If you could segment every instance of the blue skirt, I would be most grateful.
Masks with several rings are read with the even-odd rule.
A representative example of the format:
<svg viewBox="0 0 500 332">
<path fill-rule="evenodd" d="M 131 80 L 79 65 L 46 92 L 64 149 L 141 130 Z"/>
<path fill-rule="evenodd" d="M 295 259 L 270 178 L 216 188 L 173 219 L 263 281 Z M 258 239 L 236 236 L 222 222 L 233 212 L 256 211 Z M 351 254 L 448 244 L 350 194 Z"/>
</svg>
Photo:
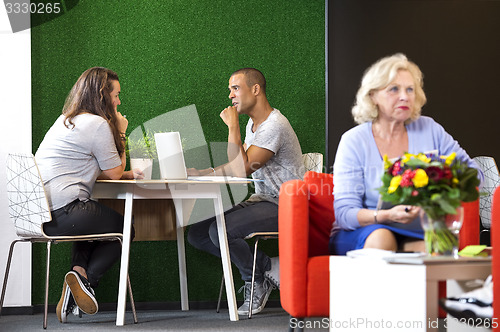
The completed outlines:
<svg viewBox="0 0 500 332">
<path fill-rule="evenodd" d="M 337 231 L 330 239 L 329 248 L 330 254 L 337 255 L 345 255 L 347 251 L 359 249 L 363 248 L 367 237 L 374 231 L 377 229 L 384 228 L 389 230 L 395 233 L 397 242 L 399 242 L 405 238 L 424 239 L 424 233 L 422 229 L 409 229 L 397 228 L 389 225 L 381 224 L 371 224 L 373 225 L 364 226 L 352 231 L 342 230 Z"/>
</svg>

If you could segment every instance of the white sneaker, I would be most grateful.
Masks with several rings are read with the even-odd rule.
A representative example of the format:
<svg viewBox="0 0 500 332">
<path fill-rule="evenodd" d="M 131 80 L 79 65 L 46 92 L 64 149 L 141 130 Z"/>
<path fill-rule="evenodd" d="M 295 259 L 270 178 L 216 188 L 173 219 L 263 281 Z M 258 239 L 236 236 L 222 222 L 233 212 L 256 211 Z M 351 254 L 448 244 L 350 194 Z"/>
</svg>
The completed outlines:
<svg viewBox="0 0 500 332">
<path fill-rule="evenodd" d="M 272 291 L 273 287 L 266 278 L 263 283 L 254 282 L 254 289 L 252 305 L 252 315 L 259 313 L 263 310 Z M 251 286 L 251 282 L 245 282 L 245 285 L 240 288 L 239 292 L 244 289 L 244 302 L 238 309 L 238 314 L 243 315 L 248 315 L 250 308 L 250 300 Z"/>
<path fill-rule="evenodd" d="M 492 306 L 493 300 L 493 287 L 492 276 L 490 275 L 484 282 L 482 287 L 462 294 L 458 297 L 452 297 L 440 300 L 440 304 L 443 309 L 452 316 L 458 318 L 473 318 L 474 322 L 477 318 L 480 324 L 481 319 L 491 319 L 493 315 L 493 310 Z"/>
<path fill-rule="evenodd" d="M 279 263 L 279 257 L 272 257 L 274 258 L 270 258 L 271 262 L 271 269 L 267 271 L 264 273 L 264 277 L 270 281 L 277 289 L 280 289 L 280 284 Z"/>
</svg>

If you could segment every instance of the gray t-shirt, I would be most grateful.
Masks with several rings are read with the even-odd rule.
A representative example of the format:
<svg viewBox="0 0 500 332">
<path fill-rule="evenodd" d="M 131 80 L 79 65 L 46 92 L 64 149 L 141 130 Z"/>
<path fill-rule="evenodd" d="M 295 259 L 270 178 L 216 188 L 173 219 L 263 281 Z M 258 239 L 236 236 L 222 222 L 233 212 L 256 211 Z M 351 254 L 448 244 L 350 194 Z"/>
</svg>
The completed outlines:
<svg viewBox="0 0 500 332">
<path fill-rule="evenodd" d="M 64 115 L 60 116 L 46 134 L 37 151 L 35 156 L 44 184 L 51 211 L 60 208 L 77 199 L 84 201 L 90 198 L 94 184 L 101 171 L 111 169 L 121 165 L 121 160 L 117 151 L 111 129 L 106 120 L 99 116 L 91 114 L 80 114 L 73 119 L 74 127 L 67 128 L 64 124 Z"/>
<path fill-rule="evenodd" d="M 279 191 L 282 184 L 287 181 L 295 179 L 302 179 L 305 172 L 305 168 L 302 161 L 302 153 L 299 141 L 294 131 L 286 117 L 278 110 L 274 108 L 268 117 L 258 128 L 256 132 L 252 132 L 253 122 L 250 118 L 246 127 L 245 145 L 247 149 L 252 145 L 272 151 L 274 155 L 266 164 L 252 174 L 252 178 L 264 180 L 263 182 L 256 182 L 255 193 L 248 199 L 251 201 L 268 201 L 278 204 Z"/>
</svg>

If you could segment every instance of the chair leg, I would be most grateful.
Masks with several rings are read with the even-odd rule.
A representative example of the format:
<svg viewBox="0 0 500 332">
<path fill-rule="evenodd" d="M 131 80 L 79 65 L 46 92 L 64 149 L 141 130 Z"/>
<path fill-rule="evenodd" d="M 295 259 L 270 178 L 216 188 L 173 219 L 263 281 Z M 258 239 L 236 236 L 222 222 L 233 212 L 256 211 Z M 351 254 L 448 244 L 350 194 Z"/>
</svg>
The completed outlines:
<svg viewBox="0 0 500 332">
<path fill-rule="evenodd" d="M 21 240 L 13 240 L 10 246 L 9 253 L 9 254 L 6 267 L 4 279 L 1 296 L 0 299 L 0 317 L 2 311 L 5 295 L 8 278 L 10 271 L 10 269 L 12 258 L 14 246 L 16 243 L 20 241 Z"/>
<path fill-rule="evenodd" d="M 251 286 L 250 299 L 249 308 L 248 319 L 251 319 L 252 315 L 253 297 L 254 290 L 255 272 L 256 264 L 257 250 L 259 239 L 258 237 L 255 242 L 254 249 L 254 255 L 253 262 L 252 275 Z"/>
<path fill-rule="evenodd" d="M 223 274 L 222 278 L 219 294 L 217 306 L 216 312 L 219 313 L 220 309 L 220 307 L 222 296 L 224 285 L 224 276 Z"/>
<path fill-rule="evenodd" d="M 50 259 L 51 241 L 48 241 L 47 244 L 46 273 L 45 297 L 44 311 L 44 315 L 43 328 L 45 329 L 47 328 L 48 310 L 48 302 L 49 282 L 50 261 Z"/>
<path fill-rule="evenodd" d="M 135 304 L 133 296 L 131 284 L 130 279 L 128 273 L 127 275 L 127 281 L 129 293 L 129 298 L 131 303 L 132 313 L 133 311 L 134 324 L 136 324 L 138 323 L 136 311 Z"/>
</svg>

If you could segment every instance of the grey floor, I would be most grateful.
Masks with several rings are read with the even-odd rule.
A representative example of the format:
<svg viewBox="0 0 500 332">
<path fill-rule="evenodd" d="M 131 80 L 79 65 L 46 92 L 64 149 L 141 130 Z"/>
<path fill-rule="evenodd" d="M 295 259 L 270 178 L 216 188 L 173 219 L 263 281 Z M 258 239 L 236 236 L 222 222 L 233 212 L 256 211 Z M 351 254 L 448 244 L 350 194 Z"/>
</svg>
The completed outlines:
<svg viewBox="0 0 500 332">
<path fill-rule="evenodd" d="M 122 330 L 131 331 L 238 331 L 254 332 L 259 331 L 288 331 L 290 322 L 288 314 L 281 308 L 266 308 L 262 312 L 250 319 L 240 316 L 240 320 L 235 322 L 229 321 L 229 315 L 227 309 L 217 313 L 213 310 L 193 310 L 187 311 L 173 310 L 137 311 L 138 323 L 134 325 L 131 311 L 127 311 L 125 325 L 119 327 L 115 325 L 116 313 L 111 311 L 100 312 L 92 316 L 85 315 L 80 318 L 76 316 L 70 315 L 67 323 L 61 324 L 54 313 L 49 313 L 47 330 L 56 331 L 62 330 L 83 331 L 118 331 Z M 0 331 L 31 331 L 42 330 L 43 314 L 35 314 L 33 315 L 5 315 L 0 318 Z M 305 331 L 328 331 L 328 327 L 323 328 L 321 319 L 311 320 L 305 320 L 306 327 Z"/>
</svg>

